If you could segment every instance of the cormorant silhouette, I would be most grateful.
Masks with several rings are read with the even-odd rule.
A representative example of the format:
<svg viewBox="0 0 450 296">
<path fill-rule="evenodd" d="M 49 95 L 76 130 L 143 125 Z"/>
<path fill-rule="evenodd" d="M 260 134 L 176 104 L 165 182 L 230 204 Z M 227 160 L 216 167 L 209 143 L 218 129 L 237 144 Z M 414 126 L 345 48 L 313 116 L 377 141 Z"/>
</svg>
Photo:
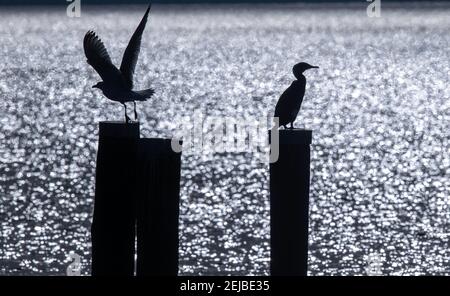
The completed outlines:
<svg viewBox="0 0 450 296">
<path fill-rule="evenodd" d="M 290 123 L 290 129 L 294 129 L 293 124 L 297 116 L 301 106 L 305 92 L 306 80 L 305 76 L 302 74 L 305 70 L 313 68 L 320 68 L 316 66 L 312 66 L 307 63 L 302 62 L 297 64 L 293 66 L 293 73 L 297 80 L 293 81 L 291 85 L 286 89 L 280 97 L 275 108 L 275 112 L 274 117 L 279 117 L 279 125 L 284 127 L 286 129 L 286 125 Z"/>
<path fill-rule="evenodd" d="M 104 81 L 99 82 L 91 87 L 101 89 L 103 93 L 108 99 L 122 103 L 125 108 L 125 121 L 128 123 L 130 119 L 127 114 L 126 102 L 133 102 L 134 106 L 134 112 L 135 120 L 137 120 L 136 101 L 144 101 L 151 97 L 154 93 L 153 89 L 149 89 L 138 91 L 133 91 L 133 76 L 137 62 L 138 57 L 140 50 L 142 34 L 145 28 L 151 6 L 150 4 L 145 13 L 145 14 L 131 38 L 123 56 L 120 70 L 113 64 L 107 51 L 103 43 L 97 36 L 95 32 L 89 30 L 85 35 L 83 44 L 87 61 L 96 71 Z"/>
</svg>

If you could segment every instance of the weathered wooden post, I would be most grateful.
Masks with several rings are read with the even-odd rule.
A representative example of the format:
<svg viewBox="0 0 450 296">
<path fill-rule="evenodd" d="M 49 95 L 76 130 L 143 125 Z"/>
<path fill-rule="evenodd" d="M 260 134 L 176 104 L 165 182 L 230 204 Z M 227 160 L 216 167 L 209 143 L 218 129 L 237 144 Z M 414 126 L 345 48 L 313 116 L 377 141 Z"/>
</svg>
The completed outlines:
<svg viewBox="0 0 450 296">
<path fill-rule="evenodd" d="M 135 202 L 133 193 L 135 185 L 136 163 L 135 159 L 139 140 L 139 123 L 107 122 L 99 122 L 99 139 L 97 159 L 95 196 L 93 222 L 91 227 L 92 249 L 92 275 L 121 275 L 130 276 L 134 274 L 135 237 Z"/>
<path fill-rule="evenodd" d="M 138 153 L 137 194 L 138 198 L 137 211 L 137 276 L 155 275 L 174 276 L 178 274 L 178 231 L 181 153 L 174 152 L 171 147 L 171 139 L 140 139 Z"/>
<path fill-rule="evenodd" d="M 277 161 L 270 164 L 271 244 L 271 275 L 278 276 L 290 276 L 307 275 L 309 202 L 310 170 L 310 147 L 312 136 L 312 130 L 282 129 L 279 133 L 279 156 Z"/>
</svg>

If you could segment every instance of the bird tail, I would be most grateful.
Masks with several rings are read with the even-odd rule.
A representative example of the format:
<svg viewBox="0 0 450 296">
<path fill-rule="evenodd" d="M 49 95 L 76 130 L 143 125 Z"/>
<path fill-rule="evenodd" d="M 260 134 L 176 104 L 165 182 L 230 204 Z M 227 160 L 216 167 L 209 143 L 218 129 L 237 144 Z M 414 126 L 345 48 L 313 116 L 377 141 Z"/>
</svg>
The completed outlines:
<svg viewBox="0 0 450 296">
<path fill-rule="evenodd" d="M 138 91 L 134 91 L 134 98 L 132 99 L 139 101 L 144 101 L 152 97 L 154 93 L 154 90 L 150 88 L 148 89 Z"/>
</svg>

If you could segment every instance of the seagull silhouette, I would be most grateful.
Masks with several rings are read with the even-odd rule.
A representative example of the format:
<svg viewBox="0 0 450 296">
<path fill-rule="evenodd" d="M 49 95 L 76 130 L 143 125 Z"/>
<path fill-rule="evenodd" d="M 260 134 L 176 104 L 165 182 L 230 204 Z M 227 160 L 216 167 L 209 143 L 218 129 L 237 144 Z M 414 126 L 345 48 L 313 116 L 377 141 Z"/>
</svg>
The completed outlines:
<svg viewBox="0 0 450 296">
<path fill-rule="evenodd" d="M 135 120 L 137 120 L 136 101 L 144 101 L 151 97 L 154 93 L 153 89 L 149 89 L 137 91 L 133 91 L 133 76 L 137 62 L 140 50 L 142 35 L 145 28 L 151 6 L 150 4 L 145 13 L 145 14 L 131 38 L 125 51 L 121 62 L 120 70 L 113 64 L 109 55 L 103 43 L 97 36 L 95 32 L 89 30 L 85 35 L 83 44 L 87 61 L 95 70 L 99 74 L 103 81 L 99 82 L 91 87 L 99 88 L 108 99 L 122 103 L 125 108 L 125 121 L 128 123 L 130 119 L 127 114 L 127 109 L 126 102 L 133 102 L 134 106 L 134 112 Z"/>
<path fill-rule="evenodd" d="M 312 66 L 307 63 L 301 63 L 294 65 L 293 69 L 293 73 L 297 80 L 293 81 L 291 85 L 286 89 L 280 97 L 276 105 L 274 117 L 279 117 L 279 125 L 284 127 L 286 129 L 286 125 L 290 123 L 290 129 L 294 129 L 293 124 L 297 116 L 301 106 L 305 92 L 306 83 L 306 79 L 303 73 L 305 70 L 313 68 L 320 68 L 316 66 Z"/>
</svg>

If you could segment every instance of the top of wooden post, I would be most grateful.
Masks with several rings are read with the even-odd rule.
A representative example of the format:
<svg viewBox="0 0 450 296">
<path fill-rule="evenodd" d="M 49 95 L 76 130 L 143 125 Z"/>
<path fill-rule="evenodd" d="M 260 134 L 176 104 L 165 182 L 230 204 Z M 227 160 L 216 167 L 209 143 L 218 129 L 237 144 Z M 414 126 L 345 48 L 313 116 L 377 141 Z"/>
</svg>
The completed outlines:
<svg viewBox="0 0 450 296">
<path fill-rule="evenodd" d="M 173 154 L 178 153 L 173 150 L 171 145 L 172 139 L 166 138 L 168 139 L 160 138 L 141 138 L 139 144 L 141 149 L 144 150 L 151 152 L 153 154 Z"/>
<path fill-rule="evenodd" d="M 99 137 L 126 138 L 136 139 L 140 138 L 140 127 L 139 122 L 131 122 L 127 123 L 119 121 L 103 121 L 99 123 Z"/>
</svg>

